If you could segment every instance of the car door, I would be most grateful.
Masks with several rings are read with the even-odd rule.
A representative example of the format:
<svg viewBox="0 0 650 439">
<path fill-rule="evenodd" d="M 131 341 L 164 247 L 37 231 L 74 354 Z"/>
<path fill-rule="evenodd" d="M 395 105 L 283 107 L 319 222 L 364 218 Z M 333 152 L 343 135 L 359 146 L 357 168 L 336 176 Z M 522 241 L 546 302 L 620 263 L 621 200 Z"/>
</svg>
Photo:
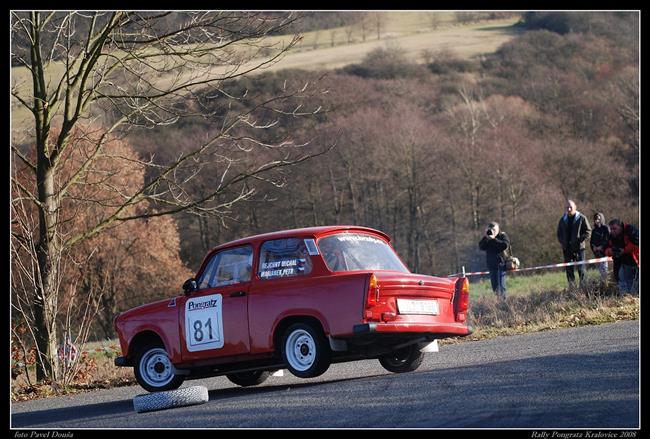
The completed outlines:
<svg viewBox="0 0 650 439">
<path fill-rule="evenodd" d="M 253 256 L 253 246 L 248 245 L 221 250 L 211 257 L 197 282 L 197 289 L 191 295 L 183 297 L 180 302 L 180 327 L 181 351 L 183 361 L 189 361 L 246 354 L 250 351 L 248 320 L 248 294 L 250 286 Z"/>
</svg>

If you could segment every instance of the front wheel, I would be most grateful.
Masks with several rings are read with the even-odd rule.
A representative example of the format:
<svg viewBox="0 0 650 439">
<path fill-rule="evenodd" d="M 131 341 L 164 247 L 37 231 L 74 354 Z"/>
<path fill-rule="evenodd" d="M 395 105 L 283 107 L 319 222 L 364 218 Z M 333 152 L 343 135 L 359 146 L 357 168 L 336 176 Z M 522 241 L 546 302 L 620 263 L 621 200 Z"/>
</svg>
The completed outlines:
<svg viewBox="0 0 650 439">
<path fill-rule="evenodd" d="M 399 373 L 410 372 L 416 370 L 421 364 L 424 358 L 424 353 L 420 352 L 418 344 L 414 344 L 379 357 L 379 361 L 384 368 L 390 372 Z"/>
<path fill-rule="evenodd" d="M 268 371 L 246 371 L 248 372 L 243 372 L 228 374 L 225 376 L 233 383 L 243 387 L 258 385 L 262 383 L 267 380 L 271 373 Z"/>
<path fill-rule="evenodd" d="M 294 375 L 301 378 L 307 378 L 319 376 L 325 372 L 330 366 L 330 353 L 327 341 L 321 329 L 306 323 L 297 323 L 292 325 L 284 332 L 282 340 L 281 349 L 282 358 L 286 364 L 289 371 Z"/>
<path fill-rule="evenodd" d="M 150 392 L 157 392 L 177 389 L 184 382 L 184 376 L 175 374 L 175 370 L 167 353 L 162 345 L 156 343 L 152 343 L 144 346 L 139 350 L 135 357 L 134 373 L 137 381 L 144 389 Z"/>
</svg>

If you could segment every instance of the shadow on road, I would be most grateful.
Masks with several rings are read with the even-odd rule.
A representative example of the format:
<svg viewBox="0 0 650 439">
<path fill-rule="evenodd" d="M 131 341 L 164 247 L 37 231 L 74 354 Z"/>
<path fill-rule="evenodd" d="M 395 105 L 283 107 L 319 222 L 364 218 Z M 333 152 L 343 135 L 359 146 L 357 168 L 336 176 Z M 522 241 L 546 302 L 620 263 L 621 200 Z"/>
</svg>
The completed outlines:
<svg viewBox="0 0 650 439">
<path fill-rule="evenodd" d="M 135 414 L 132 399 L 117 401 L 73 406 L 62 408 L 50 409 L 16 414 L 12 414 L 12 429 L 51 423 L 55 421 L 63 423 L 71 421 L 76 421 L 93 417 L 108 417 L 123 414 Z M 381 375 L 367 375 L 367 376 L 328 380 L 324 381 L 254 387 L 238 387 L 222 389 L 209 390 L 209 401 L 221 401 L 238 397 L 253 397 L 267 393 L 279 392 L 294 389 L 306 389 L 326 384 L 333 384 L 357 380 L 368 379 Z"/>
<path fill-rule="evenodd" d="M 383 373 L 376 375 L 369 375 L 329 380 L 314 381 L 310 382 L 285 384 L 270 385 L 257 387 L 238 387 L 223 389 L 217 389 L 209 391 L 209 401 L 215 401 L 236 397 L 247 396 L 253 396 L 281 391 L 308 389 L 312 387 L 316 387 L 328 384 L 334 384 L 375 378 L 381 376 L 385 376 Z"/>
<path fill-rule="evenodd" d="M 95 416 L 111 416 L 133 412 L 133 404 L 131 400 L 116 401 L 94 404 L 74 406 L 16 414 L 12 414 L 12 428 L 19 428 L 51 423 L 54 421 L 62 423 L 83 419 Z"/>
</svg>

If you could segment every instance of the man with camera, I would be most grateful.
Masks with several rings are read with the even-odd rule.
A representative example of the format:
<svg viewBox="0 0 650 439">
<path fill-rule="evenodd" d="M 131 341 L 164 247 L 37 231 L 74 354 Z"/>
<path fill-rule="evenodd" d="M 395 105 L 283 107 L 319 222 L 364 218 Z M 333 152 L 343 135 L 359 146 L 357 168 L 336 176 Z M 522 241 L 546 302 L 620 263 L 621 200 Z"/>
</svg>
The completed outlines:
<svg viewBox="0 0 650 439">
<path fill-rule="evenodd" d="M 507 251 L 510 245 L 509 238 L 505 232 L 500 231 L 499 224 L 495 222 L 491 222 L 486 230 L 485 234 L 479 242 L 479 248 L 486 252 L 486 260 L 489 272 L 493 292 L 495 292 L 499 298 L 505 300 L 506 296 L 506 285 L 505 281 L 506 267 Z"/>
<path fill-rule="evenodd" d="M 591 227 L 586 217 L 579 212 L 574 201 L 569 199 L 566 204 L 566 212 L 561 218 L 558 224 L 557 233 L 557 238 L 563 249 L 564 262 L 579 262 L 585 260 L 585 252 L 586 242 L 589 242 L 591 234 Z M 573 266 L 566 266 L 566 273 L 567 279 L 571 287 L 575 287 L 575 276 Z M 583 263 L 578 269 L 580 282 L 580 286 L 583 286 L 586 271 L 586 267 Z"/>
</svg>

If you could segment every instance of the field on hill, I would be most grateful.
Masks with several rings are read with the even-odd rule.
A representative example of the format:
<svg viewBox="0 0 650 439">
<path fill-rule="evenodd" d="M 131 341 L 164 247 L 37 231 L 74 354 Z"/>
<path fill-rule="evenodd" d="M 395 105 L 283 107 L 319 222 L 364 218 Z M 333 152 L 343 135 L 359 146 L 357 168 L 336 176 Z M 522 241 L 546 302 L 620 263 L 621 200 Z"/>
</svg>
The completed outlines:
<svg viewBox="0 0 650 439">
<path fill-rule="evenodd" d="M 426 15 L 420 12 L 388 12 L 379 41 L 376 34 L 369 31 L 366 41 L 362 41 L 358 31 L 352 34 L 352 42 L 348 44 L 345 28 L 340 28 L 308 32 L 302 35 L 300 42 L 290 51 L 275 62 L 252 73 L 257 74 L 285 69 L 322 70 L 337 69 L 349 64 L 360 62 L 366 54 L 378 48 L 389 47 L 399 47 L 406 57 L 416 62 L 422 62 L 423 51 L 435 52 L 442 51 L 451 51 L 461 58 L 470 58 L 494 52 L 499 46 L 513 38 L 518 33 L 513 26 L 519 21 L 519 17 L 466 24 L 459 24 L 453 21 L 452 13 L 441 13 L 441 22 L 434 31 L 428 23 Z M 29 110 L 12 97 L 11 102 L 12 140 L 19 143 L 24 141 L 24 133 L 32 129 L 33 121 Z M 21 96 L 26 96 L 31 86 L 31 77 L 25 67 L 13 67 L 11 73 L 11 85 L 19 88 Z M 55 87 L 64 71 L 63 63 L 53 62 L 48 66 L 49 87 Z M 292 36 L 269 37 L 263 45 L 273 48 L 288 44 Z M 223 75 L 232 66 L 216 66 L 210 70 L 214 76 Z M 246 70 L 260 62 L 259 59 L 243 64 L 239 70 Z M 160 80 L 173 80 L 161 76 Z"/>
<path fill-rule="evenodd" d="M 512 39 L 516 32 L 512 27 L 517 20 L 509 19 L 468 25 L 451 27 L 425 31 L 420 30 L 415 33 L 392 33 L 381 40 L 371 39 L 365 42 L 322 48 L 300 52 L 292 52 L 288 54 L 278 63 L 264 70 L 267 71 L 288 68 L 312 70 L 335 69 L 353 63 L 361 61 L 365 55 L 375 49 L 390 46 L 401 48 L 406 57 L 417 62 L 422 62 L 422 52 L 426 50 L 434 52 L 446 50 L 450 50 L 462 58 L 470 58 L 493 52 L 502 44 Z"/>
</svg>

